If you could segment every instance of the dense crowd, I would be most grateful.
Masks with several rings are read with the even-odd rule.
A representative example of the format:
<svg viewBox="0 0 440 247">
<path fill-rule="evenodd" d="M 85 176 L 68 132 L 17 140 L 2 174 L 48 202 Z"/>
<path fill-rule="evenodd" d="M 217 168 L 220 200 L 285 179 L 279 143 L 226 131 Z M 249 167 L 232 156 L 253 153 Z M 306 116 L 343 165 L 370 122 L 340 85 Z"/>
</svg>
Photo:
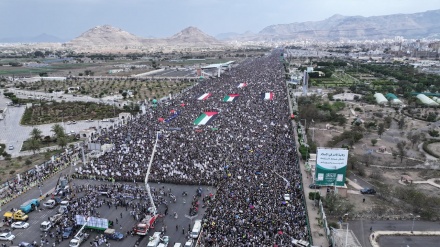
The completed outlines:
<svg viewBox="0 0 440 247">
<path fill-rule="evenodd" d="M 191 184 L 205 184 L 218 186 L 215 198 L 204 217 L 204 229 L 203 241 L 211 246 L 290 246 L 292 239 L 308 239 L 301 180 L 293 134 L 289 121 L 289 113 L 283 67 L 279 59 L 281 51 L 277 50 L 273 53 L 261 58 L 247 60 L 218 78 L 206 80 L 166 103 L 158 105 L 145 114 L 135 118 L 119 128 L 104 132 L 96 141 L 102 144 L 114 144 L 113 149 L 76 171 L 78 176 L 89 176 L 110 178 L 119 181 L 143 181 L 158 131 L 160 131 L 157 150 L 151 169 L 150 181 Z M 215 119 L 207 125 L 195 125 L 194 121 L 204 112 L 218 112 Z M 239 94 L 238 98 L 232 102 L 224 102 L 223 98 L 230 94 Z M 264 93 L 273 93 L 273 99 L 263 100 Z M 204 100 L 197 100 L 200 96 L 210 92 L 210 97 Z M 291 201 L 285 201 L 283 194 L 290 193 Z M 246 87 L 237 87 L 241 83 L 246 83 Z"/>
</svg>

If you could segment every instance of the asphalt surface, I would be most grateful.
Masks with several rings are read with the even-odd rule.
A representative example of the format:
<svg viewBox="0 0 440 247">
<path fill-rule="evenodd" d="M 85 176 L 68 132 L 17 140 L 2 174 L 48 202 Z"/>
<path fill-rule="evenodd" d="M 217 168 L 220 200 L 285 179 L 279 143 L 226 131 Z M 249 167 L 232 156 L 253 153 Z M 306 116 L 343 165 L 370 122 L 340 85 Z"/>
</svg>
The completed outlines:
<svg viewBox="0 0 440 247">
<path fill-rule="evenodd" d="M 148 235 L 150 236 L 155 232 L 160 232 L 165 225 L 167 229 L 165 235 L 170 236 L 170 241 L 169 246 L 173 246 L 173 244 L 179 242 L 183 244 L 187 241 L 188 228 L 193 226 L 194 220 L 202 218 L 206 208 L 202 208 L 203 203 L 201 198 L 198 199 L 199 203 L 199 213 L 192 218 L 185 217 L 185 215 L 189 215 L 190 203 L 197 190 L 198 186 L 194 186 L 150 183 L 150 187 L 158 189 L 163 187 L 167 192 L 169 188 L 175 196 L 176 194 L 177 202 L 169 203 L 168 214 L 160 218 L 156 221 L 155 228 L 150 230 Z M 27 229 L 16 229 L 11 232 L 16 236 L 13 244 L 17 244 L 23 241 L 28 242 L 36 241 L 40 244 L 40 234 L 42 233 L 39 229 L 41 222 L 48 219 L 52 215 L 57 214 L 58 207 L 51 209 L 40 207 L 41 211 L 40 210 L 29 213 L 29 219 L 30 227 Z M 120 207 L 116 208 L 113 206 L 110 208 L 105 204 L 97 209 L 102 218 L 106 218 L 115 222 L 118 218 L 118 223 L 113 226 L 117 231 L 125 234 L 135 226 L 137 222 L 134 217 L 129 215 L 130 208 Z M 38 198 L 40 191 L 37 186 L 2 207 L 2 212 L 8 211 L 12 208 L 18 208 L 24 202 L 33 198 Z M 139 246 L 146 246 L 148 242 L 148 237 L 141 237 L 136 235 L 126 237 L 122 241 L 118 242 L 109 239 L 111 246 L 134 246 L 137 241 L 141 241 Z M 56 175 L 44 182 L 41 190 L 43 195 L 55 187 L 59 175 Z M 76 180 L 72 180 L 71 186 L 90 185 L 109 183 L 100 181 L 90 180 Z M 91 235 L 87 242 L 82 245 L 88 247 L 91 240 L 103 232 L 95 231 Z M 211 187 L 202 186 L 203 191 L 203 195 L 213 192 Z M 165 205 L 156 205 L 159 214 L 164 214 L 165 209 Z M 72 236 L 56 246 L 67 246 Z M 137 183 L 137 186 L 144 188 L 144 183 Z M 83 196 L 85 192 L 81 192 L 76 195 L 79 197 Z M 181 195 L 185 190 L 188 194 L 186 197 Z M 48 238 L 51 245 L 55 239 Z M 104 201 L 109 199 L 104 196 L 100 196 Z M 174 211 L 178 216 L 176 220 L 173 215 Z M 133 186 L 133 183 L 125 183 Z M 2 229 L 8 229 L 8 227 L 2 227 Z M 139 201 L 137 198 L 133 201 Z M 184 228 L 184 233 L 181 232 Z"/>
<path fill-rule="evenodd" d="M 24 141 L 29 138 L 31 132 L 34 127 L 38 128 L 42 131 L 42 135 L 47 136 L 52 136 L 54 132 L 51 132 L 51 129 L 54 124 L 49 124 L 30 126 L 26 126 L 20 125 L 20 121 L 23 114 L 25 110 L 25 106 L 8 106 L 5 114 L 5 118 L 0 121 L 0 143 L 6 144 L 7 148 L 7 152 L 11 154 L 14 157 L 19 156 L 20 151 Z M 77 124 L 59 123 L 65 128 L 66 133 L 73 131 L 78 134 L 80 130 L 87 129 L 91 127 L 102 128 L 106 128 L 118 124 L 118 119 L 114 122 L 105 122 L 94 120 L 93 122 L 81 121 L 77 121 Z M 5 109 L 1 107 L 2 106 L 6 107 L 6 104 L 10 101 L 1 94 L 0 96 L 0 109 Z M 9 150 L 9 145 L 13 145 L 13 149 Z"/>
<path fill-rule="evenodd" d="M 363 220 L 356 221 L 349 221 L 349 229 L 352 230 L 363 247 L 372 247 L 369 240 L 370 233 L 370 228 L 371 226 L 373 231 L 377 231 L 381 230 L 386 231 L 411 231 L 413 221 L 385 221 Z M 414 231 L 438 231 L 440 228 L 440 222 L 422 221 L 414 221 Z M 427 245 L 416 245 L 419 246 L 440 246 L 440 244 L 434 245 L 429 245 L 429 241 L 427 237 Z M 394 246 L 402 246 L 400 245 L 387 245 L 388 242 L 384 242 L 383 247 Z M 401 242 L 408 237 L 395 237 Z M 422 239 L 417 239 L 417 244 L 425 242 L 418 242 L 420 241 L 425 241 Z M 440 239 L 438 236 L 436 240 L 440 243 Z M 386 239 L 389 237 L 381 237 L 380 239 L 384 238 Z"/>
<path fill-rule="evenodd" d="M 380 237 L 379 242 L 380 246 L 389 247 L 436 247 L 440 246 L 440 237 L 438 236 L 382 236 L 384 237 Z"/>
</svg>

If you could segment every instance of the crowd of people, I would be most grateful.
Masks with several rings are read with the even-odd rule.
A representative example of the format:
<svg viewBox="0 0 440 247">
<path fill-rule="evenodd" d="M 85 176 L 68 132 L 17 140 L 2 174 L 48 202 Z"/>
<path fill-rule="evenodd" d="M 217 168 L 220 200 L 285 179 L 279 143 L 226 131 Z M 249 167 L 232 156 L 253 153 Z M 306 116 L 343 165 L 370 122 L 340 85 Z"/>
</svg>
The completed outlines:
<svg viewBox="0 0 440 247">
<path fill-rule="evenodd" d="M 295 239 L 308 239 L 308 235 L 301 180 L 301 174 L 298 166 L 296 149 L 290 119 L 283 67 L 279 57 L 282 50 L 277 50 L 271 54 L 260 58 L 247 60 L 218 78 L 210 79 L 200 83 L 178 97 L 156 107 L 145 114 L 131 120 L 125 125 L 113 130 L 104 131 L 97 141 L 101 144 L 114 144 L 113 149 L 98 158 L 94 159 L 77 171 L 77 176 L 89 176 L 110 178 L 119 181 L 143 181 L 158 132 L 159 138 L 156 152 L 148 181 L 188 184 L 203 184 L 217 186 L 215 197 L 204 218 L 204 230 L 203 241 L 213 246 L 287 246 Z M 205 112 L 217 112 L 214 119 L 207 125 L 198 125 L 193 121 Z M 223 98 L 230 94 L 239 94 L 238 98 L 232 102 L 224 102 Z M 206 100 L 199 100 L 200 95 L 211 94 Z M 290 201 L 283 198 L 284 194 L 290 194 Z M 271 93 L 272 97 L 264 99 L 265 93 Z M 237 87 L 242 83 L 246 83 L 246 87 Z"/>
</svg>

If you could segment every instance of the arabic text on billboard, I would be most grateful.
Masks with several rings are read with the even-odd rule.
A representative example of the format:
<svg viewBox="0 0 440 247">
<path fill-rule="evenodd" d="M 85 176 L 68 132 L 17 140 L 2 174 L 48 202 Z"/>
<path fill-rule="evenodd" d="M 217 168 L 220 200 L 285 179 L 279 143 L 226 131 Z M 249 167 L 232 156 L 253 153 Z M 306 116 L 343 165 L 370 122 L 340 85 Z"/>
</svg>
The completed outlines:
<svg viewBox="0 0 440 247">
<path fill-rule="evenodd" d="M 347 161 L 348 157 L 348 150 L 346 149 L 317 148 L 317 154 L 316 169 L 315 178 L 316 184 L 323 185 L 330 185 L 343 186 L 345 181 Z"/>
</svg>

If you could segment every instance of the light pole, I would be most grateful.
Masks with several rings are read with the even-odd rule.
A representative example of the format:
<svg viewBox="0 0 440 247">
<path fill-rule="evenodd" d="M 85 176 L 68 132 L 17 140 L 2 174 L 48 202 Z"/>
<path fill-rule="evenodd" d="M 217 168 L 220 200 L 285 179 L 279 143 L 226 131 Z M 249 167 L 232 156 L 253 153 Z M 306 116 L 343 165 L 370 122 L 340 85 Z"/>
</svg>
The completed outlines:
<svg viewBox="0 0 440 247">
<path fill-rule="evenodd" d="M 419 215 L 415 216 L 412 214 L 409 215 L 413 216 L 412 226 L 411 231 L 411 233 L 413 233 L 414 223 L 416 218 L 420 218 L 420 216 Z"/>
<path fill-rule="evenodd" d="M 345 247 L 347 247 L 348 239 L 348 230 L 349 224 L 347 221 L 346 225 L 347 223 L 346 234 L 345 243 Z"/>
</svg>

